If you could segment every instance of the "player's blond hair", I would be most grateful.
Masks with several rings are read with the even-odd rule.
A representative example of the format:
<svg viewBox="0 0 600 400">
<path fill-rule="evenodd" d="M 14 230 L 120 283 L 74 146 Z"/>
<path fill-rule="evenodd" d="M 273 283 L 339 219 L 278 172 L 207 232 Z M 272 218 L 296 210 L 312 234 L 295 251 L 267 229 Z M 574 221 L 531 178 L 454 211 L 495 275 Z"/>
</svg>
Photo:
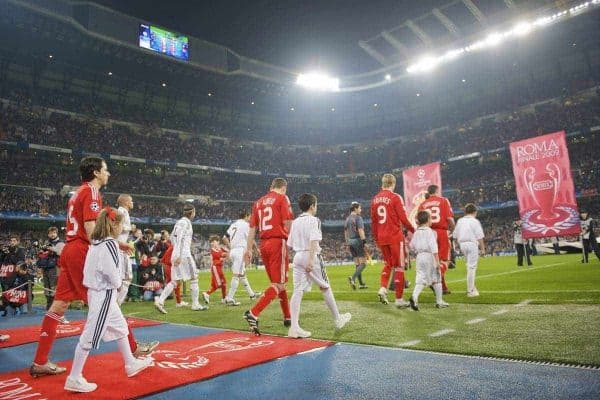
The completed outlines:
<svg viewBox="0 0 600 400">
<path fill-rule="evenodd" d="M 270 188 L 271 189 L 280 189 L 284 187 L 287 187 L 287 181 L 283 178 L 274 178 L 272 182 Z"/>
<path fill-rule="evenodd" d="M 387 173 L 383 175 L 381 180 L 383 189 L 384 188 L 389 188 L 393 187 L 396 183 L 396 179 L 394 175 L 389 173 Z"/>
<path fill-rule="evenodd" d="M 132 201 L 132 196 L 128 194 L 124 193 L 122 194 L 120 194 L 117 199 L 117 204 L 120 206 L 124 206 L 130 198 Z"/>
</svg>

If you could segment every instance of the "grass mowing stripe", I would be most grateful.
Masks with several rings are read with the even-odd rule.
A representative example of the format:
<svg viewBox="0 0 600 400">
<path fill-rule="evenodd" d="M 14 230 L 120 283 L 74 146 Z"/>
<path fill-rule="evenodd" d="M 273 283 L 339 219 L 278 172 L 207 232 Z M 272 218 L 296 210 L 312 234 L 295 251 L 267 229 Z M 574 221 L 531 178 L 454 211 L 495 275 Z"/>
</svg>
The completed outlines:
<svg viewBox="0 0 600 400">
<path fill-rule="evenodd" d="M 531 300 L 527 299 L 515 305 L 515 307 L 523 307 L 531 303 L 533 301 Z"/>
<path fill-rule="evenodd" d="M 476 280 L 484 279 L 485 278 L 496 277 L 505 275 L 509 275 L 526 272 L 543 269 L 554 267 L 560 265 L 566 264 L 566 262 L 561 263 L 556 263 L 535 267 L 531 268 L 527 268 L 511 271 L 482 275 L 477 275 Z M 447 281 L 447 283 L 457 283 L 466 281 L 466 275 L 465 278 L 454 280 Z"/>
</svg>

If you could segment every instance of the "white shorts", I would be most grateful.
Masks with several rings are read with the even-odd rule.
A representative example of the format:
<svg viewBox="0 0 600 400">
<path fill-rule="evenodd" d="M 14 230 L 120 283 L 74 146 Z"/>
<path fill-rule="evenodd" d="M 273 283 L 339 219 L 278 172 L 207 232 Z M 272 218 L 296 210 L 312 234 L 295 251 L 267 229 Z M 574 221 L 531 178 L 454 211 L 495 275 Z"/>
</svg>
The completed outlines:
<svg viewBox="0 0 600 400">
<path fill-rule="evenodd" d="M 105 342 L 117 340 L 128 335 L 128 327 L 125 319 L 117 302 L 117 289 L 96 291 L 88 288 L 88 304 L 89 308 L 87 318 L 79 340 L 80 345 L 84 349 L 99 348 L 100 338 Z"/>
<path fill-rule="evenodd" d="M 230 257 L 232 261 L 232 274 L 236 274 L 241 276 L 245 274 L 245 269 L 244 256 L 245 248 L 239 247 L 231 249 L 230 253 Z"/>
<path fill-rule="evenodd" d="M 192 257 L 183 257 L 180 264 L 176 267 L 174 264 L 171 269 L 171 276 L 173 281 L 186 280 L 193 280 L 197 279 L 197 271 L 195 262 Z"/>
<path fill-rule="evenodd" d="M 465 257 L 466 263 L 467 268 L 475 269 L 477 267 L 479 256 L 478 245 L 473 242 L 461 242 L 460 247 L 461 251 Z"/>
<path fill-rule="evenodd" d="M 416 273 L 415 284 L 421 284 L 425 286 L 429 286 L 435 283 L 441 283 L 441 274 L 439 268 L 435 268 L 435 259 L 431 253 L 421 253 L 417 255 L 416 262 Z"/>
<path fill-rule="evenodd" d="M 121 264 L 125 267 L 121 270 L 121 279 L 131 281 L 133 276 L 132 267 L 132 261 L 128 253 L 122 252 L 121 250 L 120 255 L 124 260 L 123 264 Z"/>
<path fill-rule="evenodd" d="M 308 263 L 308 252 L 297 252 L 294 257 L 293 262 L 293 281 L 294 291 L 298 290 L 307 291 L 313 283 L 320 287 L 322 289 L 328 289 L 330 287 L 327 275 L 323 265 L 322 259 L 320 255 L 316 255 L 313 261 L 313 268 L 311 272 L 307 272 L 305 268 Z"/>
</svg>

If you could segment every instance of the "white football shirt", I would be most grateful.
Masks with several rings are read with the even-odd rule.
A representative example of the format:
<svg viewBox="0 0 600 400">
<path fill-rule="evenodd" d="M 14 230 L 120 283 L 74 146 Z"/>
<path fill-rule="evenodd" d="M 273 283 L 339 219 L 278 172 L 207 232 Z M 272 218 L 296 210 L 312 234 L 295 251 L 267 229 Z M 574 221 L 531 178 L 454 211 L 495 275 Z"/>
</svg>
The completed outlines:
<svg viewBox="0 0 600 400">
<path fill-rule="evenodd" d="M 230 225 L 227 231 L 228 236 L 229 234 L 230 247 L 231 249 L 238 248 L 246 248 L 249 231 L 249 222 L 244 219 L 239 219 Z"/>
</svg>

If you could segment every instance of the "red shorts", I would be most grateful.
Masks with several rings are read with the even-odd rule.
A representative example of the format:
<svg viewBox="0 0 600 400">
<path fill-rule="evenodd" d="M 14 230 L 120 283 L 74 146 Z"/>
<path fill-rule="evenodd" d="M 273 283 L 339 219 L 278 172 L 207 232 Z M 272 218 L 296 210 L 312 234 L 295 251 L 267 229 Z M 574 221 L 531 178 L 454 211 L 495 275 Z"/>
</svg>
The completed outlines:
<svg viewBox="0 0 600 400">
<path fill-rule="evenodd" d="M 439 229 L 435 229 L 437 236 L 438 254 L 440 261 L 448 261 L 450 258 L 450 243 L 447 230 Z"/>
<path fill-rule="evenodd" d="M 405 261 L 404 240 L 403 238 L 390 244 L 379 245 L 385 265 L 388 267 L 405 267 Z"/>
<path fill-rule="evenodd" d="M 266 271 L 271 283 L 278 283 L 283 284 L 288 282 L 288 274 L 289 264 L 286 240 L 282 238 L 273 238 L 271 239 L 265 239 L 260 241 L 260 252 Z"/>
<path fill-rule="evenodd" d="M 57 281 L 56 292 L 54 298 L 61 301 L 70 302 L 74 300 L 81 300 L 87 303 L 87 289 L 83 284 L 83 272 L 85 260 L 89 248 L 89 244 L 81 240 L 75 240 L 66 244 L 59 259 L 60 270 L 60 274 Z"/>
</svg>

